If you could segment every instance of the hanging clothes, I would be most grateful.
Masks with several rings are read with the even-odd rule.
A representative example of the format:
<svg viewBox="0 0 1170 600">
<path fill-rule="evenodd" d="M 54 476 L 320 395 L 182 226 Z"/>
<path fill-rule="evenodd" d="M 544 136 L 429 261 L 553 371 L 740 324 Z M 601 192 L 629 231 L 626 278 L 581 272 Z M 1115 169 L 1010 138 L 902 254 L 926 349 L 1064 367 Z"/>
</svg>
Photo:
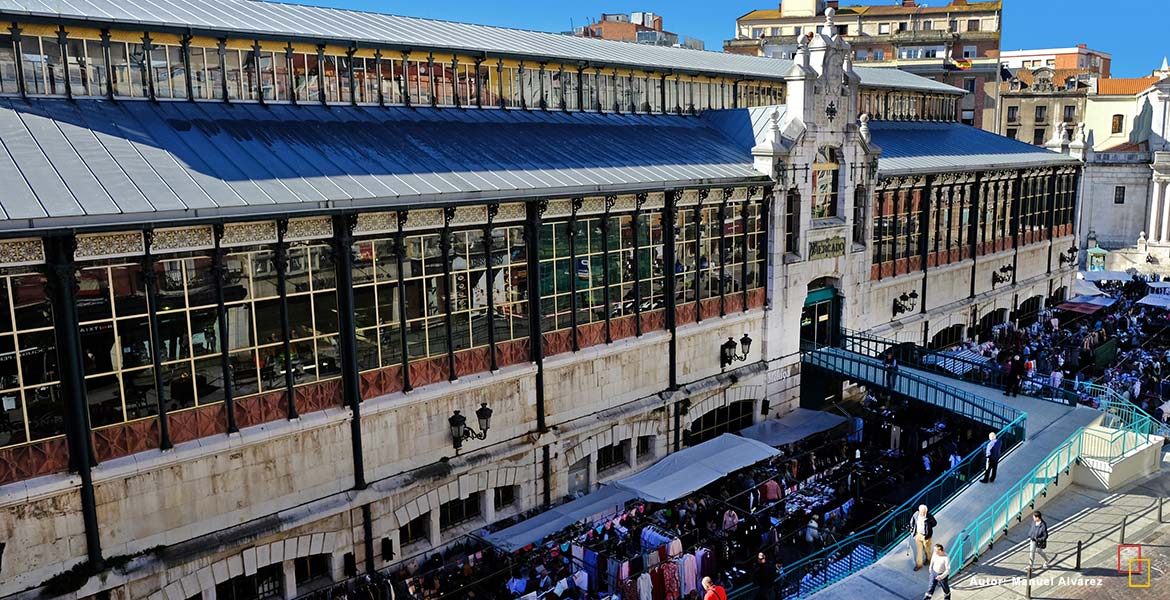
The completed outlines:
<svg viewBox="0 0 1170 600">
<path fill-rule="evenodd" d="M 767 480 L 762 486 L 762 497 L 765 502 L 771 502 L 780 500 L 781 498 L 780 485 L 774 480 Z"/>
<path fill-rule="evenodd" d="M 649 573 L 642 573 L 637 579 L 637 588 L 638 600 L 655 600 L 653 596 L 653 582 Z"/>
<path fill-rule="evenodd" d="M 727 531 L 734 531 L 739 523 L 739 518 L 735 511 L 729 508 L 723 515 L 723 529 Z"/>
<path fill-rule="evenodd" d="M 670 557 L 676 557 L 682 554 L 683 550 L 683 546 L 682 541 L 678 538 L 674 538 L 669 542 L 667 552 Z"/>
<path fill-rule="evenodd" d="M 677 563 L 670 561 L 660 566 L 663 573 L 664 587 L 664 600 L 679 600 L 681 597 L 681 592 L 679 578 L 679 571 Z"/>
<path fill-rule="evenodd" d="M 621 585 L 621 590 L 622 600 L 641 600 L 640 593 L 637 580 L 633 579 L 624 579 Z"/>
</svg>

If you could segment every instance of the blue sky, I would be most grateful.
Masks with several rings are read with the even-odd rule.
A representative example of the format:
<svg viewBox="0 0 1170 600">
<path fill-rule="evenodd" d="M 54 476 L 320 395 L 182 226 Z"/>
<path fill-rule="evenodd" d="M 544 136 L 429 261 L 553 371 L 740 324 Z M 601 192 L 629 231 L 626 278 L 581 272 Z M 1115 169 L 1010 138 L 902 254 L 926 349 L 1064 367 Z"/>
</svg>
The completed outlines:
<svg viewBox="0 0 1170 600">
<path fill-rule="evenodd" d="M 598 17 L 603 12 L 651 11 L 662 15 L 667 30 L 705 40 L 709 49 L 720 49 L 722 40 L 732 36 L 735 18 L 755 9 L 777 6 L 775 1 L 721 0 L 482 0 L 300 0 L 301 3 L 555 32 L 567 31 Z M 1170 0 L 1059 0 L 1005 0 L 1004 32 L 1002 46 L 1004 50 L 1073 46 L 1080 43 L 1113 54 L 1113 76 L 1132 77 L 1147 75 L 1161 64 L 1163 55 L 1170 54 L 1170 42 L 1166 37 L 1166 13 Z M 842 4 L 893 4 L 895 0 L 843 0 Z M 925 5 L 938 6 L 947 4 L 948 0 L 926 0 Z"/>
</svg>

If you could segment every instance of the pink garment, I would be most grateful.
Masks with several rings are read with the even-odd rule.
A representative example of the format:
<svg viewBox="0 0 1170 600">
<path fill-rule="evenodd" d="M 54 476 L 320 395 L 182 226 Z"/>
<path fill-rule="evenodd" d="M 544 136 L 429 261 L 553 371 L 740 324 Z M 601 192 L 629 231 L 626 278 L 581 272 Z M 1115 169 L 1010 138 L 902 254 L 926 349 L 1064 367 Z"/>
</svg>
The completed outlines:
<svg viewBox="0 0 1170 600">
<path fill-rule="evenodd" d="M 780 488 L 776 481 L 772 480 L 767 480 L 762 487 L 762 492 L 763 500 L 767 502 L 777 501 L 781 499 Z"/>
<path fill-rule="evenodd" d="M 734 531 L 738 525 L 739 521 L 738 516 L 734 510 L 729 509 L 724 513 L 723 520 L 723 529 L 729 531 Z"/>
<path fill-rule="evenodd" d="M 695 556 L 691 554 L 686 554 L 681 558 L 682 568 L 682 594 L 686 595 L 697 589 L 698 585 L 698 577 L 697 579 L 698 567 L 697 560 Z"/>
</svg>

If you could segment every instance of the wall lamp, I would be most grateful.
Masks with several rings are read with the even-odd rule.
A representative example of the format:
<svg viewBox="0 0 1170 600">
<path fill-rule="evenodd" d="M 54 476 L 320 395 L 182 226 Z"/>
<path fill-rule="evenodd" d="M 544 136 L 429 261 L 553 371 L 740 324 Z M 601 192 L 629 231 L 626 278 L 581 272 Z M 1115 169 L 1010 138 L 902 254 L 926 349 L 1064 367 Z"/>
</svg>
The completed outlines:
<svg viewBox="0 0 1170 600">
<path fill-rule="evenodd" d="M 893 299 L 893 316 L 897 316 L 904 313 L 908 313 L 914 311 L 917 305 L 917 300 L 919 296 L 916 290 L 908 293 L 903 293 L 897 298 Z"/>
<path fill-rule="evenodd" d="M 1062 266 L 1066 264 L 1075 263 L 1079 252 L 1079 249 L 1074 245 L 1059 256 L 1059 262 Z"/>
<path fill-rule="evenodd" d="M 734 338 L 730 337 L 720 347 L 720 360 L 721 368 L 725 368 L 737 361 L 745 361 L 750 350 L 752 340 L 749 335 L 745 333 L 737 344 Z M 742 354 L 736 354 L 737 348 L 742 350 Z"/>
<path fill-rule="evenodd" d="M 454 449 L 459 450 L 462 446 L 463 441 L 472 439 L 485 440 L 490 425 L 490 421 L 493 411 L 484 402 L 475 412 L 480 428 L 478 432 L 467 426 L 467 420 L 459 410 L 455 410 L 452 416 L 448 418 Z"/>
<path fill-rule="evenodd" d="M 999 284 L 1011 281 L 1011 274 L 1015 269 L 1011 264 L 1005 264 L 997 271 L 992 273 L 992 284 L 993 288 Z"/>
</svg>

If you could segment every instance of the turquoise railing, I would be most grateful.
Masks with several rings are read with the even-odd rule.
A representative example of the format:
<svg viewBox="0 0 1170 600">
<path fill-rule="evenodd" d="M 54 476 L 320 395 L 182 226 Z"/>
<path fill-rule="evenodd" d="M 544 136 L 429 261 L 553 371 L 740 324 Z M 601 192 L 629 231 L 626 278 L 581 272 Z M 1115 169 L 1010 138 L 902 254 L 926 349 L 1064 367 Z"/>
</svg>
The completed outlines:
<svg viewBox="0 0 1170 600">
<path fill-rule="evenodd" d="M 983 470 L 983 454 L 981 446 L 875 523 L 793 563 L 785 565 L 776 582 L 776 599 L 799 598 L 816 592 L 872 564 L 899 544 L 905 537 L 910 517 L 918 505 L 925 504 L 937 511 L 957 496 L 960 491 L 980 476 Z M 929 402 L 998 429 L 997 435 L 1004 445 L 1005 454 L 1020 444 L 1026 436 L 1026 414 L 1009 406 L 976 396 L 960 389 L 909 373 L 897 375 L 898 392 Z M 857 381 L 884 386 L 886 373 L 881 361 L 834 348 L 824 348 L 804 353 L 802 360 L 806 366 L 823 370 Z M 735 588 L 728 594 L 731 599 L 742 598 L 754 592 L 754 585 Z"/>
<path fill-rule="evenodd" d="M 1156 441 L 1164 434 L 1162 426 L 1139 408 L 1119 397 L 1102 396 L 1104 413 L 1099 424 L 1107 429 L 1083 427 L 1076 431 L 1001 497 L 994 502 L 961 531 L 958 538 L 949 551 L 954 571 L 958 572 L 976 558 L 1014 524 L 1022 521 L 1025 510 L 1033 506 L 1038 496 L 1047 495 L 1048 486 L 1058 484 L 1060 475 L 1070 476 L 1071 467 L 1080 459 L 1090 459 L 1113 462 L 1133 451 Z"/>
<path fill-rule="evenodd" d="M 899 369 L 895 382 L 896 392 L 940 407 L 994 428 L 1002 427 L 1024 414 L 1016 408 L 982 397 L 948 384 Z M 826 347 L 821 349 L 804 353 L 801 360 L 804 364 L 842 375 L 852 380 L 885 387 L 887 371 L 882 361 L 839 348 Z"/>
</svg>

